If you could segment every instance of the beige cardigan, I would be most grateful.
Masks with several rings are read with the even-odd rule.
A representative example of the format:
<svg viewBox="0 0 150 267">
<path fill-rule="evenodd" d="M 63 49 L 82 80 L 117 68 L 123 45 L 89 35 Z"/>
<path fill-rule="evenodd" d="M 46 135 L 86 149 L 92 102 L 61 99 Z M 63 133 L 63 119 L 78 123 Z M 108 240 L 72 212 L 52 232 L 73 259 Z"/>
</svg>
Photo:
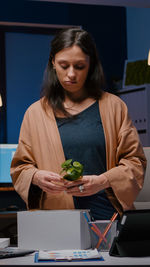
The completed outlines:
<svg viewBox="0 0 150 267">
<path fill-rule="evenodd" d="M 65 159 L 62 144 L 56 122 L 52 109 L 48 106 L 47 115 L 41 104 L 42 100 L 39 100 L 30 106 L 26 112 L 21 127 L 18 147 L 11 164 L 11 174 L 15 190 L 19 193 L 29 209 L 35 208 L 38 209 L 70 209 L 74 208 L 73 200 L 71 196 L 64 193 L 53 195 L 44 193 L 37 187 L 31 184 L 32 178 L 37 169 L 48 170 L 59 173 L 61 164 Z M 99 108 L 104 130 L 106 146 L 107 170 L 104 174 L 108 179 L 111 187 L 106 190 L 108 196 L 113 205 L 119 212 L 121 214 L 123 210 L 134 208 L 133 203 L 142 187 L 144 179 L 144 174 L 146 166 L 146 159 L 136 130 L 129 117 L 127 108 L 124 102 L 118 97 L 112 94 L 104 92 L 99 102 Z"/>
</svg>

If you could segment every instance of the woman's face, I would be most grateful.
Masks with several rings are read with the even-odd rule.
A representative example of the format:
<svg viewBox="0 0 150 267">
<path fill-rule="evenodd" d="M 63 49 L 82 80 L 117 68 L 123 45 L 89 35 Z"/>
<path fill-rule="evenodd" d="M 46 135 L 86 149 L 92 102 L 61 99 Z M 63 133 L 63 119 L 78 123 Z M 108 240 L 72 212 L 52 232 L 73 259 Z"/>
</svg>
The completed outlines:
<svg viewBox="0 0 150 267">
<path fill-rule="evenodd" d="M 83 95 L 84 91 L 84 85 L 88 74 L 89 68 L 90 60 L 89 56 L 84 53 L 79 46 L 74 45 L 74 46 L 67 48 L 64 49 L 60 51 L 56 54 L 54 59 L 52 63 L 53 63 L 54 68 L 56 69 L 56 73 L 60 83 L 68 95 L 76 96 L 79 97 Z"/>
</svg>

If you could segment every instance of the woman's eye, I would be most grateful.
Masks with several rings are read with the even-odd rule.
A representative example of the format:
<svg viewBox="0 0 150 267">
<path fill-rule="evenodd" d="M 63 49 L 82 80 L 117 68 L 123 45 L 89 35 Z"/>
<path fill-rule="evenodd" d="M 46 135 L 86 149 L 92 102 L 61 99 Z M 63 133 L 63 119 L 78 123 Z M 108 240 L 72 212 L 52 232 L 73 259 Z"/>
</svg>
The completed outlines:
<svg viewBox="0 0 150 267">
<path fill-rule="evenodd" d="M 85 66 L 83 65 L 76 65 L 75 68 L 79 70 L 81 70 L 85 68 Z"/>
<path fill-rule="evenodd" d="M 76 65 L 75 64 L 74 69 L 81 70 L 85 68 L 85 66 L 83 65 Z M 64 70 L 68 68 L 70 66 L 66 65 L 60 65 L 63 70 L 64 68 Z"/>
<path fill-rule="evenodd" d="M 62 65 L 61 66 L 63 69 L 67 69 L 69 67 L 66 65 Z"/>
</svg>

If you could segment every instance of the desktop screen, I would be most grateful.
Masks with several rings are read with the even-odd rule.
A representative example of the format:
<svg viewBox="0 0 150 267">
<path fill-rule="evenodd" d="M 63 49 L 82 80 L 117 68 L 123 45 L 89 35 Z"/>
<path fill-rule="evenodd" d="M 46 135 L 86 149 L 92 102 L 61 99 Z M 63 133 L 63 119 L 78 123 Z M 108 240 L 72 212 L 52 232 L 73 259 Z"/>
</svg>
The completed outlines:
<svg viewBox="0 0 150 267">
<path fill-rule="evenodd" d="M 0 144 L 0 185 L 5 183 L 7 184 L 12 183 L 12 180 L 10 174 L 10 169 L 11 161 L 16 150 L 17 146 L 17 144 Z"/>
</svg>

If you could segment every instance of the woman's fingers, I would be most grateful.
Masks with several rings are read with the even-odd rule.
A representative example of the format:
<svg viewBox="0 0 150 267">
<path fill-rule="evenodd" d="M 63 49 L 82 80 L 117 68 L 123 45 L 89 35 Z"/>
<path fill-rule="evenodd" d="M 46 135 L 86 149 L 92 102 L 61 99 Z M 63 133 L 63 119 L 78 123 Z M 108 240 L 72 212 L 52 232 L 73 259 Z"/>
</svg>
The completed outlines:
<svg viewBox="0 0 150 267">
<path fill-rule="evenodd" d="M 105 177 L 105 175 L 101 174 L 103 175 L 91 175 L 83 176 L 82 180 L 81 179 L 80 181 L 80 185 L 74 182 L 73 182 L 71 186 L 71 184 L 67 184 L 66 187 L 67 188 L 66 191 L 68 194 L 71 194 L 75 196 L 87 196 L 95 194 L 104 189 L 109 187 L 110 186 L 107 177 Z M 81 181 L 82 181 L 82 185 L 81 186 Z"/>
<path fill-rule="evenodd" d="M 63 181 L 60 175 L 56 173 L 43 170 L 40 170 L 35 173 L 35 174 L 32 181 L 33 183 L 34 184 L 40 187 L 43 191 L 48 192 L 54 193 L 58 193 L 65 190 L 67 188 L 64 185 Z"/>
</svg>

